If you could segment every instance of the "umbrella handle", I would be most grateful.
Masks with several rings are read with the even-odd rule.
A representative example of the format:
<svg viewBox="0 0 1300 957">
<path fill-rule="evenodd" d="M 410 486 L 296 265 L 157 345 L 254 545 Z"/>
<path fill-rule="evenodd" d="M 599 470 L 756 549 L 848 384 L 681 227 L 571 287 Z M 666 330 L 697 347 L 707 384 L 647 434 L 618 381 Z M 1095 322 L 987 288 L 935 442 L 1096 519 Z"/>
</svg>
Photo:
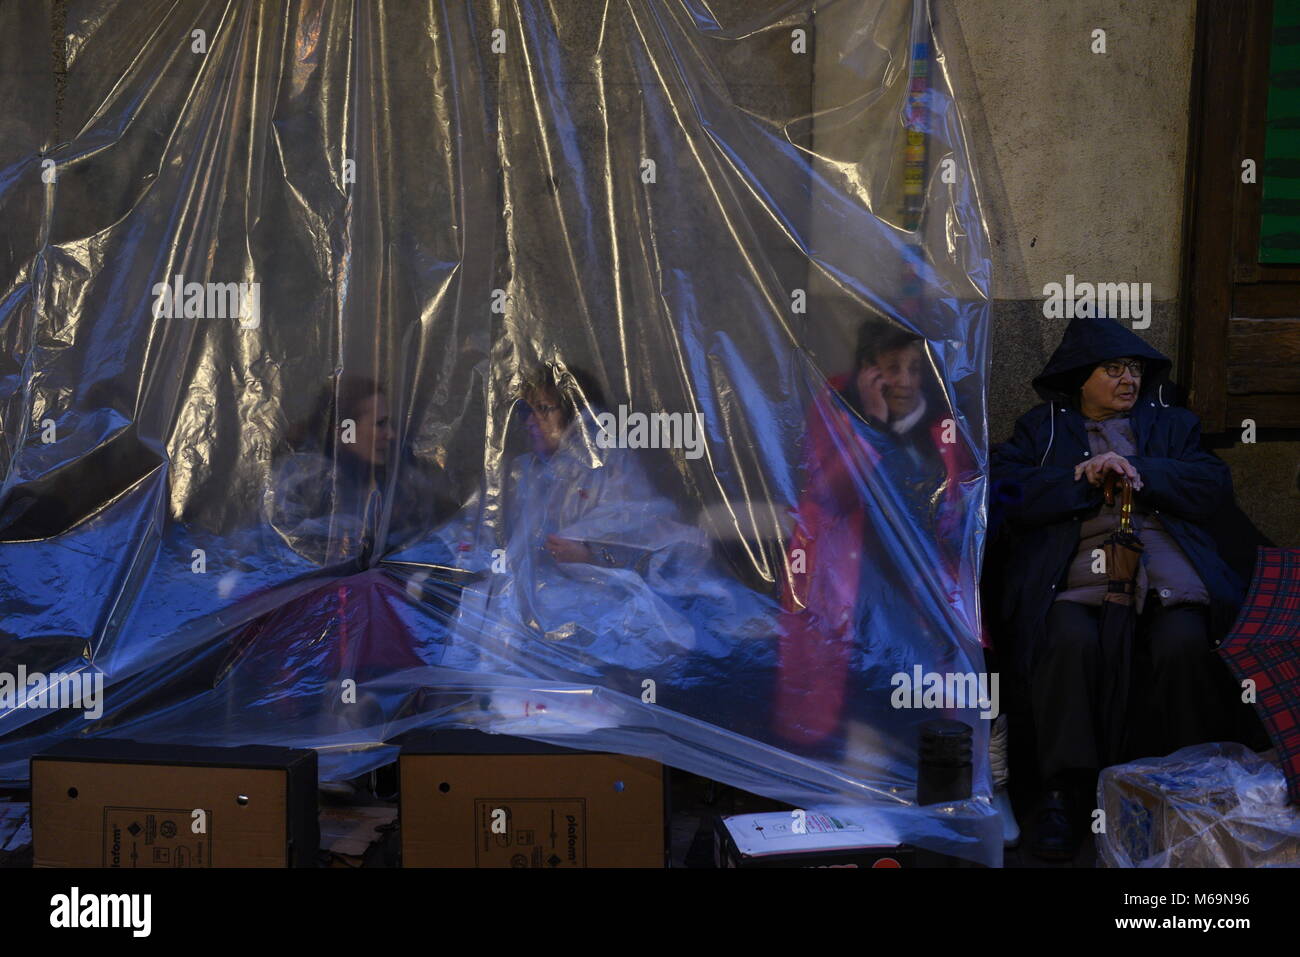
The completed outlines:
<svg viewBox="0 0 1300 957">
<path fill-rule="evenodd" d="M 1105 502 L 1107 506 L 1113 506 L 1115 502 L 1115 485 L 1119 484 L 1121 491 L 1120 503 L 1121 513 L 1119 531 L 1126 533 L 1133 533 L 1132 519 L 1133 501 L 1132 497 L 1133 493 L 1132 487 L 1128 480 L 1119 476 L 1115 473 L 1108 473 L 1105 480 L 1104 487 Z"/>
</svg>

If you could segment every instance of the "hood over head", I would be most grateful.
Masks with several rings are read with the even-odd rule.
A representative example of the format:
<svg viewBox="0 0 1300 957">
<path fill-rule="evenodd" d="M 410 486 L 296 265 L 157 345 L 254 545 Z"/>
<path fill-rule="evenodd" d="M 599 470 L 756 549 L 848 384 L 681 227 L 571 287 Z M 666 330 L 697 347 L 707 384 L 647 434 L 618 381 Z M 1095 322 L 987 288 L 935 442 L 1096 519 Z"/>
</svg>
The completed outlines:
<svg viewBox="0 0 1300 957">
<path fill-rule="evenodd" d="M 1041 372 L 1032 382 L 1034 389 L 1044 400 L 1077 404 L 1079 388 L 1094 368 L 1102 362 L 1124 356 L 1146 359 L 1147 369 L 1141 380 L 1139 395 L 1145 396 L 1152 393 L 1167 380 L 1172 364 L 1169 359 L 1128 328 L 1112 318 L 1092 318 L 1076 317 L 1070 321 L 1060 343 Z"/>
</svg>

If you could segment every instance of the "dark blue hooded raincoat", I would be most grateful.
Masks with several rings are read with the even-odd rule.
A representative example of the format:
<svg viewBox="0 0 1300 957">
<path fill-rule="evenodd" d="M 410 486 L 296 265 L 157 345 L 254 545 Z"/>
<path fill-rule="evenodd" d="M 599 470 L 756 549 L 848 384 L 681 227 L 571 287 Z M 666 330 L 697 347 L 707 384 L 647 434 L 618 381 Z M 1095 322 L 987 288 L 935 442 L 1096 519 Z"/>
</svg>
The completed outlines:
<svg viewBox="0 0 1300 957">
<path fill-rule="evenodd" d="M 1023 680 L 1028 674 L 1052 604 L 1062 588 L 1078 544 L 1082 520 L 1101 504 L 1103 491 L 1074 476 L 1074 467 L 1091 455 L 1078 400 L 1078 388 L 1097 363 L 1125 356 L 1140 357 L 1148 363 L 1137 401 L 1129 414 L 1139 455 L 1129 458 L 1144 482 L 1134 501 L 1157 515 L 1202 578 L 1211 599 L 1209 630 L 1215 643 L 1230 629 L 1245 594 L 1244 583 L 1220 556 L 1209 528 L 1217 510 L 1232 506 L 1231 472 L 1222 460 L 1202 448 L 1199 420 L 1192 412 L 1171 404 L 1170 360 L 1115 320 L 1104 318 L 1074 318 L 1042 373 L 1032 383 L 1044 401 L 1017 420 L 1012 438 L 992 451 L 991 464 L 996 523 L 1002 525 L 999 620 L 1011 633 L 998 642 Z"/>
</svg>

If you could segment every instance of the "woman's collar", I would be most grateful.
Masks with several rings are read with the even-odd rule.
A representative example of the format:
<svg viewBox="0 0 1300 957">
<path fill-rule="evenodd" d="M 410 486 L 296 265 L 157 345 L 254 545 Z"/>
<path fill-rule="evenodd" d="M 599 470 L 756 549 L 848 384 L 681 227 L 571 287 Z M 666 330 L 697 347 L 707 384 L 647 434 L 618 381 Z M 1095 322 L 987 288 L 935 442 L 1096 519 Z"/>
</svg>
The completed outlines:
<svg viewBox="0 0 1300 957">
<path fill-rule="evenodd" d="M 890 423 L 890 429 L 897 435 L 901 435 L 912 429 L 915 425 L 921 421 L 927 410 L 927 402 L 922 394 L 915 409 L 902 418 Z"/>
</svg>

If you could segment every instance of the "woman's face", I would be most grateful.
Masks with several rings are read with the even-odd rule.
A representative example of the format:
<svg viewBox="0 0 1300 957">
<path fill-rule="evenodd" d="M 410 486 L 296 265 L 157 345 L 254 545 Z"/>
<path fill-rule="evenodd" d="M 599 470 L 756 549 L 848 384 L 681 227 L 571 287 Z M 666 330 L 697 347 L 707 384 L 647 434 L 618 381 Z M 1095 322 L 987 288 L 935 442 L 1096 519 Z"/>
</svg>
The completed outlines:
<svg viewBox="0 0 1300 957">
<path fill-rule="evenodd" d="M 377 394 L 361 401 L 357 407 L 355 415 L 355 443 L 344 445 L 354 456 L 374 466 L 386 466 L 395 437 L 386 400 L 383 395 Z"/>
<path fill-rule="evenodd" d="M 1129 411 L 1135 405 L 1141 383 L 1141 360 L 1126 357 L 1098 365 L 1081 388 L 1081 406 L 1086 415 L 1093 417 L 1107 416 Z"/>
<path fill-rule="evenodd" d="M 881 370 L 884 383 L 883 395 L 889 410 L 891 420 L 900 419 L 914 411 L 921 399 L 922 365 L 923 359 L 919 345 L 909 344 L 898 349 L 881 352 L 877 358 L 877 365 Z"/>
<path fill-rule="evenodd" d="M 527 428 L 534 451 L 540 456 L 550 456 L 558 447 L 568 424 L 564 409 L 558 396 L 550 390 L 539 390 L 525 398 L 530 411 L 527 421 Z"/>
</svg>

